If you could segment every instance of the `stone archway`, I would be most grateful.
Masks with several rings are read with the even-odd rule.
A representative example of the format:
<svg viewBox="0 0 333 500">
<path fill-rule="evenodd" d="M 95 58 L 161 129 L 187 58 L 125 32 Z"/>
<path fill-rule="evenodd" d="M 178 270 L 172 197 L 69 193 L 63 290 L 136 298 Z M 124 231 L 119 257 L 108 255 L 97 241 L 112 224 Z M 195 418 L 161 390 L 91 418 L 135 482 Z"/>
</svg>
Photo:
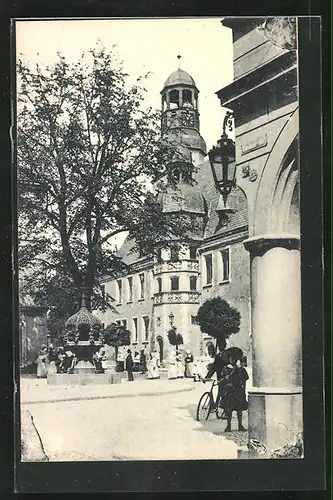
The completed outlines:
<svg viewBox="0 0 333 500">
<path fill-rule="evenodd" d="M 280 210 L 279 203 L 279 196 L 284 196 L 284 206 L 288 207 L 287 199 L 288 191 L 295 183 L 295 176 L 297 183 L 298 165 L 298 160 L 297 156 L 298 148 L 299 118 L 298 107 L 283 127 L 274 144 L 271 152 L 267 159 L 259 184 L 256 199 L 252 220 L 249 226 L 251 236 L 270 234 L 274 233 L 277 229 L 276 220 L 277 214 Z"/>
<path fill-rule="evenodd" d="M 268 158 L 259 184 L 252 224 L 252 236 L 244 242 L 245 248 L 250 251 L 251 273 L 251 314 L 253 361 L 253 386 L 249 391 L 249 444 L 259 441 L 269 450 L 281 449 L 296 442 L 302 434 L 302 352 L 301 307 L 300 238 L 299 199 L 298 121 L 298 112 L 295 111 L 280 133 Z"/>
</svg>

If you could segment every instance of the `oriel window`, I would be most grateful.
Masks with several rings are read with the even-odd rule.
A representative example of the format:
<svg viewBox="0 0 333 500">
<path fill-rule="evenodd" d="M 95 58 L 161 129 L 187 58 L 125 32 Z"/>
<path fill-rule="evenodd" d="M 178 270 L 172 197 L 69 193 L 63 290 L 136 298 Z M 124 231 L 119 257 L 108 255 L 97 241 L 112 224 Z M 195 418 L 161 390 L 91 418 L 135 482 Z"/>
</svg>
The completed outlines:
<svg viewBox="0 0 333 500">
<path fill-rule="evenodd" d="M 179 277 L 175 276 L 174 276 L 170 278 L 171 284 L 171 291 L 178 291 L 179 289 Z"/>
<path fill-rule="evenodd" d="M 192 260 L 196 260 L 197 258 L 197 247 L 193 245 L 191 245 L 190 248 L 190 259 Z"/>
<path fill-rule="evenodd" d="M 170 249 L 170 260 L 173 262 L 179 261 L 179 250 L 176 246 L 172 246 Z"/>
<path fill-rule="evenodd" d="M 190 290 L 192 291 L 196 291 L 197 289 L 197 276 L 190 276 L 189 280 L 190 284 Z"/>
</svg>

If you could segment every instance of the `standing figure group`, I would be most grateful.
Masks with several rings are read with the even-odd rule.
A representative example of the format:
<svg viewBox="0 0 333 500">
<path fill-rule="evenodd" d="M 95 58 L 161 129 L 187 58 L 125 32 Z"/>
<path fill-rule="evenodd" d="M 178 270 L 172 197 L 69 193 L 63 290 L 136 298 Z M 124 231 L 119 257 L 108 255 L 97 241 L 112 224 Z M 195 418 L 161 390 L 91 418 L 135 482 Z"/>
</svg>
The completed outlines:
<svg viewBox="0 0 333 500">
<path fill-rule="evenodd" d="M 238 425 L 238 430 L 243 431 L 247 430 L 243 427 L 242 420 L 242 412 L 248 409 L 248 403 L 246 397 L 246 383 L 249 378 L 247 371 L 245 367 L 246 362 L 244 356 L 238 356 L 230 355 L 226 364 L 224 353 L 222 352 L 215 357 L 215 360 L 208 371 L 206 378 L 210 379 L 215 372 L 219 383 L 218 404 L 224 411 L 227 421 L 225 432 L 231 432 L 232 413 L 235 411 L 237 415 Z"/>
</svg>

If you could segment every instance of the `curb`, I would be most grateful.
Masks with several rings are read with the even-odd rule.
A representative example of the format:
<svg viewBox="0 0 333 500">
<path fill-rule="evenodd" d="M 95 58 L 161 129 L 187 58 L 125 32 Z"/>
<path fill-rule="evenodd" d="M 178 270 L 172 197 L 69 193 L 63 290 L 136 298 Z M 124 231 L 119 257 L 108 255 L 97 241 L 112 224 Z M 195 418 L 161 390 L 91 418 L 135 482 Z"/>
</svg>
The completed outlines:
<svg viewBox="0 0 333 500">
<path fill-rule="evenodd" d="M 27 401 L 21 401 L 20 404 L 23 405 L 41 404 L 46 403 L 51 403 L 66 402 L 75 401 L 92 400 L 107 399 L 126 398 L 142 396 L 154 396 L 174 394 L 182 392 L 187 392 L 192 391 L 195 387 L 188 387 L 170 391 L 160 391 L 152 392 L 132 393 L 126 394 L 128 393 L 112 394 L 108 395 L 92 396 L 76 396 L 65 398 L 59 399 L 55 399 Z"/>
<path fill-rule="evenodd" d="M 44 450 L 42 441 L 37 429 L 34 423 L 33 417 L 29 410 L 23 410 L 21 416 L 21 458 L 22 462 L 48 462 L 49 459 Z"/>
</svg>

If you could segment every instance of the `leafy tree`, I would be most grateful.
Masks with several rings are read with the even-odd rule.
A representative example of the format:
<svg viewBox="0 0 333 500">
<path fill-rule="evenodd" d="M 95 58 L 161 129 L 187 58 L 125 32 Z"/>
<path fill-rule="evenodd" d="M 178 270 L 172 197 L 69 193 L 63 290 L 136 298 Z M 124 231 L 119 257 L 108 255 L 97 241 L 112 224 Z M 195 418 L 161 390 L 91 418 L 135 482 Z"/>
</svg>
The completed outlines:
<svg viewBox="0 0 333 500">
<path fill-rule="evenodd" d="M 205 333 L 215 338 L 220 351 L 224 350 L 226 346 L 226 341 L 231 335 L 236 333 L 239 331 L 241 318 L 239 311 L 235 308 L 229 305 L 227 301 L 218 296 L 211 299 L 206 300 L 199 308 L 196 319 L 202 333 Z"/>
<path fill-rule="evenodd" d="M 53 66 L 31 68 L 22 60 L 18 60 L 18 86 L 17 151 L 19 195 L 19 266 L 24 277 L 25 287 L 38 301 L 47 302 L 51 309 L 58 308 L 56 316 L 72 313 L 65 306 L 75 301 L 75 308 L 82 288 L 86 290 L 89 306 L 100 309 L 112 306 L 112 297 L 104 293 L 99 285 L 101 277 L 107 274 L 114 277 L 123 272 L 126 267 L 117 254 L 112 238 L 121 233 L 127 233 L 140 251 L 148 255 L 154 251 L 155 245 L 184 235 L 185 222 L 176 216 L 163 214 L 155 194 L 150 191 L 149 184 L 162 177 L 174 152 L 167 137 L 161 137 L 160 114 L 143 108 L 145 76 L 132 85 L 128 84 L 128 76 L 113 52 L 99 46 L 85 53 L 76 63 L 69 64 L 61 53 Z M 60 297 L 52 289 L 60 291 Z"/>
<path fill-rule="evenodd" d="M 174 326 L 172 326 L 168 332 L 168 336 L 169 342 L 171 345 L 176 346 L 176 352 L 178 352 L 178 346 L 183 344 L 183 338 L 181 334 L 177 332 L 177 328 Z"/>
<path fill-rule="evenodd" d="M 116 323 L 112 323 L 106 327 L 103 333 L 103 339 L 104 343 L 115 348 L 115 354 L 117 359 L 118 349 L 121 346 L 125 346 L 130 344 L 130 331 L 126 329 L 123 325 L 117 325 Z"/>
</svg>

